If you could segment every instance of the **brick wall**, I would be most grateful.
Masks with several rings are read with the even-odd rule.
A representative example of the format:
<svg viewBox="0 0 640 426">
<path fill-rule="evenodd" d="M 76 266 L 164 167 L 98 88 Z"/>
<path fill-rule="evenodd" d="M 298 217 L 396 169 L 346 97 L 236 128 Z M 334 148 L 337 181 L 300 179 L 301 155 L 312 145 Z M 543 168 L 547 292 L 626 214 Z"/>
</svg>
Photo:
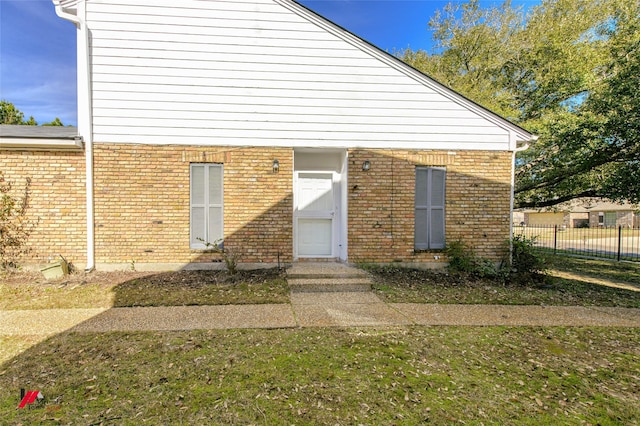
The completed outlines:
<svg viewBox="0 0 640 426">
<path fill-rule="evenodd" d="M 455 152 L 437 151 L 364 150 L 350 150 L 349 155 L 349 259 L 353 262 L 386 262 L 391 261 L 414 262 L 431 262 L 444 260 L 441 251 L 414 252 L 414 212 L 415 166 L 437 166 L 446 168 L 446 238 L 448 242 L 460 239 L 468 243 L 478 255 L 497 260 L 504 255 L 505 243 L 509 237 L 510 224 L 511 152 L 459 151 Z M 371 169 L 366 172 L 361 170 L 364 160 L 370 160 Z"/>
<path fill-rule="evenodd" d="M 22 260 L 24 264 L 37 263 L 45 263 L 51 258 L 60 254 L 73 264 L 83 267 L 86 263 L 85 169 L 84 152 L 16 151 L 0 151 L 0 167 L 6 180 L 12 183 L 14 189 L 20 197 L 28 176 L 32 180 L 29 213 L 30 220 L 38 220 L 37 227 L 27 242 L 31 250 L 28 257 Z"/>
<path fill-rule="evenodd" d="M 189 223 L 190 163 L 222 163 L 224 167 L 224 221 L 225 247 L 237 253 L 241 262 L 271 262 L 292 260 L 292 181 L 293 149 L 160 146 L 117 144 L 96 144 L 95 149 L 95 187 L 96 263 L 172 263 L 207 262 L 219 257 L 215 254 L 189 249 Z M 272 172 L 273 159 L 279 159 L 280 169 L 278 175 Z"/>
<path fill-rule="evenodd" d="M 95 144 L 95 188 L 96 263 L 171 263 L 208 262 L 219 257 L 215 254 L 189 249 L 189 176 L 191 163 L 222 163 L 224 167 L 224 212 L 225 246 L 238 253 L 240 262 L 292 262 L 293 178 L 293 150 L 289 148 L 242 148 L 132 145 L 128 144 Z M 440 166 L 447 168 L 446 241 L 461 239 L 469 243 L 479 255 L 495 259 L 502 257 L 504 244 L 509 235 L 511 154 L 507 152 L 468 152 L 361 150 L 349 150 L 348 198 L 349 258 L 350 262 L 433 262 L 438 255 L 443 260 L 442 251 L 414 252 L 414 191 L 416 166 Z M 3 151 L 0 162 L 5 175 L 14 182 L 23 182 L 26 176 L 33 178 L 31 214 L 42 218 L 31 240 L 33 260 L 40 261 L 59 253 L 75 264 L 86 264 L 84 153 L 68 153 Z M 279 159 L 280 171 L 276 175 L 272 171 L 273 159 Z M 371 171 L 362 172 L 362 164 L 367 159 L 371 164 Z"/>
</svg>

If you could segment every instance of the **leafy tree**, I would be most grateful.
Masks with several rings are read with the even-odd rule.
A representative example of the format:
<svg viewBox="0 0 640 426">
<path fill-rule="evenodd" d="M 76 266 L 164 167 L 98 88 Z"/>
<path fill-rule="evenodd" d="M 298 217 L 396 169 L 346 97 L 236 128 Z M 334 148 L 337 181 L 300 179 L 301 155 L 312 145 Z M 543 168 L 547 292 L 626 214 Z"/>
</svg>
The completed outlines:
<svg viewBox="0 0 640 426">
<path fill-rule="evenodd" d="M 507 1 L 500 7 L 480 8 L 478 0 L 471 0 L 460 5 L 449 4 L 429 22 L 438 51 L 434 53 L 406 50 L 398 54 L 403 60 L 486 107 L 493 110 L 540 136 L 539 141 L 519 156 L 516 188 L 517 202 L 520 206 L 551 205 L 580 196 L 601 196 L 639 201 L 638 190 L 638 86 L 638 45 L 640 0 L 546 0 L 526 14 Z M 630 184 L 620 186 L 621 180 Z"/>
<path fill-rule="evenodd" d="M 52 122 L 48 123 L 43 123 L 42 126 L 65 126 L 57 116 Z"/>
<path fill-rule="evenodd" d="M 19 110 L 10 102 L 3 100 L 0 103 L 0 124 L 17 125 L 38 125 L 38 124 L 32 115 L 28 120 L 24 121 L 24 113 Z M 57 116 L 52 122 L 41 124 L 44 126 L 65 126 Z"/>
<path fill-rule="evenodd" d="M 17 109 L 13 104 L 9 102 L 4 100 L 0 100 L 0 124 L 19 125 L 37 125 L 37 123 L 32 116 L 26 122 L 24 119 L 24 113 Z"/>
<path fill-rule="evenodd" d="M 606 59 L 593 73 L 594 77 L 587 96 L 581 104 L 560 114 L 546 116 L 540 123 L 541 142 L 523 156 L 524 162 L 518 170 L 516 192 L 521 206 L 547 206 L 581 196 L 604 197 L 622 201 L 640 202 L 640 96 L 638 89 L 640 85 L 640 1 L 615 4 L 611 14 L 593 31 L 600 38 L 601 52 Z"/>
</svg>

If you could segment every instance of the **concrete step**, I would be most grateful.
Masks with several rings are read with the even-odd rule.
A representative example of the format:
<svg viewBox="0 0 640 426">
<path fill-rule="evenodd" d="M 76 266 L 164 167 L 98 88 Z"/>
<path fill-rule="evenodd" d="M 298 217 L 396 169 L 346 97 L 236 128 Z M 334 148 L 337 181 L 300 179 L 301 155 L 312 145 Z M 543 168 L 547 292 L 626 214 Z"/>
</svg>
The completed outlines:
<svg viewBox="0 0 640 426">
<path fill-rule="evenodd" d="M 316 277 L 321 278 L 345 278 L 368 277 L 367 273 L 359 269 L 342 264 L 334 263 L 296 263 L 286 271 L 289 278 L 312 278 Z"/>
<path fill-rule="evenodd" d="M 366 292 L 371 290 L 371 282 L 367 273 L 361 270 L 342 264 L 337 263 L 321 262 L 315 263 L 311 262 L 295 263 L 287 272 L 287 280 L 292 293 L 315 292 Z"/>
<path fill-rule="evenodd" d="M 288 281 L 289 286 L 292 293 L 311 292 L 366 292 L 371 290 L 371 284 L 369 280 L 360 277 L 350 278 L 341 278 L 289 278 Z"/>
</svg>

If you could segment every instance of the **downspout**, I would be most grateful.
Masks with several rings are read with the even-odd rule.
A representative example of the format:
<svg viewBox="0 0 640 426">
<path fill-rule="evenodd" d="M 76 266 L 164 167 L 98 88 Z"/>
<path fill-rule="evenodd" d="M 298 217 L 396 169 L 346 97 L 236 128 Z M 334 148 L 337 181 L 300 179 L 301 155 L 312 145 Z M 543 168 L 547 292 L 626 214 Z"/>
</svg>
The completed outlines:
<svg viewBox="0 0 640 426">
<path fill-rule="evenodd" d="M 512 262 L 513 246 L 513 218 L 515 198 L 515 170 L 516 154 L 523 151 L 527 150 L 530 146 L 529 142 L 525 142 L 522 146 L 516 146 L 513 152 L 512 159 L 511 187 L 510 202 L 510 224 L 509 247 L 509 261 Z M 537 136 L 532 139 L 534 142 L 537 138 Z"/>
<path fill-rule="evenodd" d="M 60 18 L 70 21 L 81 31 L 81 35 L 78 39 L 78 52 L 84 53 L 78 57 L 78 83 L 82 82 L 78 88 L 78 121 L 79 133 L 83 138 L 85 145 L 86 194 L 86 228 L 87 246 L 86 255 L 87 261 L 85 271 L 89 272 L 95 269 L 94 197 L 93 145 L 91 95 L 91 73 L 89 63 L 89 32 L 85 21 L 80 18 L 80 8 L 84 11 L 84 1 L 77 2 L 77 15 L 66 11 L 59 0 L 53 0 L 56 13 Z"/>
</svg>

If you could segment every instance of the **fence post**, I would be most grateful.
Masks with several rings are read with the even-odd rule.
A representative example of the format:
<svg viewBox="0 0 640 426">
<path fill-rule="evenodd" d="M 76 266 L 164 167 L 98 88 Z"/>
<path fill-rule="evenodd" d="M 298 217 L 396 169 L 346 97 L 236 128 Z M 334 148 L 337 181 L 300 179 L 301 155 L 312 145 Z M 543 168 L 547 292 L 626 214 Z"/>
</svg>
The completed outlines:
<svg viewBox="0 0 640 426">
<path fill-rule="evenodd" d="M 621 240 L 622 234 L 622 225 L 619 225 L 618 230 L 618 242 L 617 257 L 617 261 L 620 261 L 621 259 L 621 244 L 622 238 Z"/>
<path fill-rule="evenodd" d="M 554 225 L 554 255 L 558 254 L 557 253 L 557 239 L 558 225 Z"/>
</svg>

